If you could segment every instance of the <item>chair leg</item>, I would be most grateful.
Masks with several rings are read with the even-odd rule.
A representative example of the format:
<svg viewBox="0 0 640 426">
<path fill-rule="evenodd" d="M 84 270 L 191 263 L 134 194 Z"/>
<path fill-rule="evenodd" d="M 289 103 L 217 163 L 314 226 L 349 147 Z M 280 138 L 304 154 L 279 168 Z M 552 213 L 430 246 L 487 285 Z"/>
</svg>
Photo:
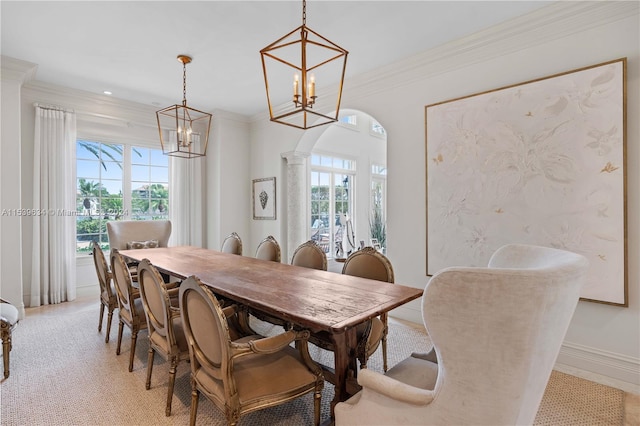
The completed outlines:
<svg viewBox="0 0 640 426">
<path fill-rule="evenodd" d="M 10 361 L 9 363 L 10 357 L 10 353 L 12 344 L 11 341 L 11 334 L 9 333 L 2 336 L 3 355 L 4 367 L 4 378 L 7 379 L 10 374 L 10 367 L 9 369 Z"/>
<path fill-rule="evenodd" d="M 176 358 L 172 358 L 169 373 L 169 381 L 167 399 L 166 412 L 166 416 L 170 416 L 171 414 L 172 402 L 172 398 L 174 390 L 176 372 L 177 368 L 177 364 L 178 362 Z"/>
<path fill-rule="evenodd" d="M 105 343 L 108 343 L 110 338 L 110 333 L 112 320 L 113 314 L 113 309 L 109 309 L 108 313 L 107 322 L 107 327 L 106 332 Z"/>
<path fill-rule="evenodd" d="M 150 389 L 152 372 L 153 367 L 154 357 L 155 351 L 150 347 L 148 351 L 147 375 L 145 388 L 148 390 Z"/>
<path fill-rule="evenodd" d="M 121 320 L 119 323 L 118 336 L 117 342 L 116 355 L 120 355 L 121 351 L 121 345 L 123 330 L 124 324 Z"/>
<path fill-rule="evenodd" d="M 382 346 L 383 364 L 383 368 L 384 372 L 387 372 L 388 367 L 387 358 L 387 339 L 386 334 L 382 339 Z"/>
<path fill-rule="evenodd" d="M 98 332 L 101 332 L 102 328 L 102 324 L 103 320 L 105 307 L 104 303 L 101 302 L 100 306 L 99 321 L 98 328 Z"/>
<path fill-rule="evenodd" d="M 131 340 L 130 360 L 129 361 L 129 372 L 132 372 L 135 354 L 137 339 L 137 337 L 138 331 L 132 331 Z"/>
<path fill-rule="evenodd" d="M 194 384 L 193 386 L 192 393 L 191 403 L 190 416 L 190 426 L 195 426 L 196 422 L 197 411 L 198 407 L 199 393 Z"/>
<path fill-rule="evenodd" d="M 314 393 L 314 424 L 315 426 L 319 426 L 320 424 L 321 402 L 321 389 L 317 389 Z"/>
<path fill-rule="evenodd" d="M 384 313 L 381 317 L 384 327 L 382 341 L 383 366 L 384 373 L 385 372 L 387 372 L 388 368 L 387 347 L 388 325 L 388 315 Z"/>
</svg>

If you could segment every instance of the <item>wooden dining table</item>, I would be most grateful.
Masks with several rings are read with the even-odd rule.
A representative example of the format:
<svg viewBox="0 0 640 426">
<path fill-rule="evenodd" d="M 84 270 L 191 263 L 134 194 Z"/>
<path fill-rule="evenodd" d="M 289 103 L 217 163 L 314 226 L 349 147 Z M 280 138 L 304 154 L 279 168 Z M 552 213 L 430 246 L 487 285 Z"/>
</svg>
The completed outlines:
<svg viewBox="0 0 640 426">
<path fill-rule="evenodd" d="M 178 246 L 174 247 L 132 250 L 120 250 L 121 254 L 130 260 L 139 261 L 146 258 L 160 271 L 180 279 L 195 275 L 216 294 L 231 300 L 315 333 L 322 333 L 329 336 L 334 348 L 334 369 L 324 368 L 325 378 L 335 385 L 335 394 L 331 404 L 331 417 L 337 403 L 345 400 L 359 389 L 356 380 L 356 326 L 417 298 L 421 297 L 423 290 L 418 288 L 268 261 L 191 246 Z"/>
</svg>

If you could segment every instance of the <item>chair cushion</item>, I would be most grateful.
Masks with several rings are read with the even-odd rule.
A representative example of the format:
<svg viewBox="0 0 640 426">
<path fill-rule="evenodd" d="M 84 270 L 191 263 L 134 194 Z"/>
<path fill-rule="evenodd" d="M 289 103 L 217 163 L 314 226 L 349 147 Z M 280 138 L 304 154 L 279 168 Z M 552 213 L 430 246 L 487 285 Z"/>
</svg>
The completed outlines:
<svg viewBox="0 0 640 426">
<path fill-rule="evenodd" d="M 12 305 L 8 303 L 0 303 L 0 320 L 12 326 L 16 324 L 18 320 L 18 310 Z"/>
<path fill-rule="evenodd" d="M 290 346 L 281 351 L 271 354 L 252 354 L 234 359 L 234 375 L 241 404 L 247 403 L 287 392 L 296 387 L 303 388 L 315 381 L 315 377 L 299 358 L 298 351 Z M 216 395 L 223 395 L 222 382 L 209 375 L 204 369 L 200 368 L 196 374 L 196 380 L 209 392 Z"/>
<path fill-rule="evenodd" d="M 127 247 L 127 249 L 140 249 L 155 248 L 159 246 L 159 241 L 157 240 L 149 240 L 145 241 L 130 241 L 126 243 Z"/>
<path fill-rule="evenodd" d="M 408 357 L 387 371 L 386 375 L 406 384 L 422 389 L 429 390 L 434 389 L 438 374 L 438 364 L 423 359 L 412 357 Z"/>
</svg>

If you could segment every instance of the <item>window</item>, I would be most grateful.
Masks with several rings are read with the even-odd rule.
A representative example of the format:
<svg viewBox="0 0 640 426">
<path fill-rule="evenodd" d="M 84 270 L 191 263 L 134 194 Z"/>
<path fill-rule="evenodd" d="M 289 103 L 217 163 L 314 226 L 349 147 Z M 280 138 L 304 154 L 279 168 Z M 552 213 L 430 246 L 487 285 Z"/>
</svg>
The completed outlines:
<svg viewBox="0 0 640 426">
<path fill-rule="evenodd" d="M 354 113 L 353 115 L 349 115 L 343 116 L 339 118 L 339 122 L 348 126 L 355 127 L 357 127 L 357 117 Z"/>
<path fill-rule="evenodd" d="M 168 219 L 169 184 L 168 157 L 164 156 L 160 150 L 123 144 L 111 144 L 88 140 L 78 139 L 76 145 L 77 168 L 76 225 L 77 238 L 76 253 L 87 253 L 91 251 L 90 243 L 97 240 L 104 249 L 108 249 L 108 238 L 106 230 L 106 222 L 114 220 L 131 219 L 135 220 Z"/>
<path fill-rule="evenodd" d="M 373 135 L 382 136 L 386 137 L 386 131 L 382 125 L 376 121 L 372 119 L 371 122 L 371 126 L 370 131 Z"/>
<path fill-rule="evenodd" d="M 371 202 L 370 237 L 373 239 L 377 239 L 382 247 L 386 247 L 386 181 L 387 171 L 386 167 L 378 164 L 372 164 L 371 171 Z"/>
<path fill-rule="evenodd" d="M 347 220 L 351 221 L 354 216 L 354 190 L 355 162 L 351 160 L 328 156 L 313 154 L 311 158 L 312 169 L 311 174 L 311 203 L 310 238 L 318 243 L 325 252 L 331 256 L 339 252 L 342 245 L 343 237 L 347 229 L 353 230 L 353 226 L 347 228 Z M 355 242 L 346 240 L 345 250 L 351 250 Z M 352 239 L 352 234 L 347 237 Z"/>
</svg>

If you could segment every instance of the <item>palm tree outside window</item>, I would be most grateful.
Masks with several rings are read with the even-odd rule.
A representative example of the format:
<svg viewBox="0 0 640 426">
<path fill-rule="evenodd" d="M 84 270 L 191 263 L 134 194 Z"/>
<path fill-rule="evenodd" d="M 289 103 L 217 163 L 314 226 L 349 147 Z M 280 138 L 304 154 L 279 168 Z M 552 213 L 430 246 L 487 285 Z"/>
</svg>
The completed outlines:
<svg viewBox="0 0 640 426">
<path fill-rule="evenodd" d="M 164 219 L 168 218 L 169 192 L 168 159 L 160 150 L 124 144 L 111 144 L 78 138 L 76 146 L 77 190 L 76 213 L 76 253 L 89 253 L 91 241 L 98 241 L 103 249 L 109 249 L 106 230 L 106 222 L 114 220 L 123 220 Z"/>
</svg>

